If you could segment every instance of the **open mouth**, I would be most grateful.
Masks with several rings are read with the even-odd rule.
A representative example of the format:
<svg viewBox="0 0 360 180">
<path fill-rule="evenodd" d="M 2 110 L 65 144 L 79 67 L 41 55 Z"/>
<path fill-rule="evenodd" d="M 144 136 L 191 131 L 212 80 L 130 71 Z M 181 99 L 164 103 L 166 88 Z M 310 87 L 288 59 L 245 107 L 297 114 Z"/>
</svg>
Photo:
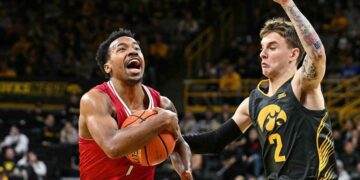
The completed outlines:
<svg viewBox="0 0 360 180">
<path fill-rule="evenodd" d="M 139 60 L 137 59 L 133 59 L 129 61 L 126 67 L 129 69 L 140 69 L 141 65 Z"/>
</svg>

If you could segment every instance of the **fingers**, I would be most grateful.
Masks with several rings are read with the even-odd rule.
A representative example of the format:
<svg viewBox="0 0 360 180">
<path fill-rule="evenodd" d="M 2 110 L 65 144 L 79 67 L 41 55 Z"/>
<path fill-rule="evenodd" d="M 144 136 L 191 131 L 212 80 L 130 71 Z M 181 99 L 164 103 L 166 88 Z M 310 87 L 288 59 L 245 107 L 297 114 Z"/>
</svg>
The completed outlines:
<svg viewBox="0 0 360 180">
<path fill-rule="evenodd" d="M 152 110 L 158 113 L 159 112 L 163 110 L 162 108 L 158 107 L 154 107 Z"/>
<path fill-rule="evenodd" d="M 184 171 L 181 175 L 181 180 L 192 180 L 193 178 L 191 173 L 188 169 L 187 171 Z"/>
<path fill-rule="evenodd" d="M 156 112 L 157 112 L 157 118 L 158 116 L 159 120 L 164 121 L 166 122 L 166 126 L 165 129 L 170 132 L 173 136 L 176 141 L 179 138 L 180 134 L 180 130 L 179 130 L 177 114 L 171 111 L 163 109 L 159 107 L 156 107 L 152 109 Z"/>
<path fill-rule="evenodd" d="M 175 141 L 177 141 L 181 135 L 181 133 L 179 128 L 178 125 L 173 133 Z"/>
</svg>

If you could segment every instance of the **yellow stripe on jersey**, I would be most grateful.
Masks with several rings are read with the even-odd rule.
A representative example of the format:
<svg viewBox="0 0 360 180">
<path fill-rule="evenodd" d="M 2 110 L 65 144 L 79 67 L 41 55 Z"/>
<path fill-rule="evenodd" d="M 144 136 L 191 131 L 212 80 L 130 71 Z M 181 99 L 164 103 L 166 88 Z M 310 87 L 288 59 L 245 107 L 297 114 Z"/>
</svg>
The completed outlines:
<svg viewBox="0 0 360 180">
<path fill-rule="evenodd" d="M 335 169 L 334 171 L 335 165 L 336 164 L 330 164 L 329 160 L 331 156 L 335 153 L 334 149 L 333 138 L 331 134 L 331 129 L 329 129 L 326 125 L 326 121 L 328 117 L 328 113 L 326 113 L 324 117 L 321 119 L 320 124 L 317 130 L 316 141 L 317 150 L 319 159 L 318 176 L 319 179 L 332 179 L 336 178 Z M 325 135 L 326 136 L 321 136 L 321 135 Z"/>
</svg>

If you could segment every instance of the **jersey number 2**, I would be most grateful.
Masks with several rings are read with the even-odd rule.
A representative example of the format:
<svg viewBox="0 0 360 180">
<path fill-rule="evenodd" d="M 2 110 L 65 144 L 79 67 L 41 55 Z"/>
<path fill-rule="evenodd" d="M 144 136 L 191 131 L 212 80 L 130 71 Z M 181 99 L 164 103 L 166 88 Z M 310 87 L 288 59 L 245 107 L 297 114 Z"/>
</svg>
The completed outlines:
<svg viewBox="0 0 360 180">
<path fill-rule="evenodd" d="M 283 145 L 282 144 L 281 136 L 277 133 L 273 134 L 271 134 L 268 138 L 270 144 L 274 144 L 276 143 L 275 153 L 274 156 L 275 162 L 283 162 L 287 159 L 286 158 L 284 155 L 280 155 L 281 150 Z"/>
</svg>

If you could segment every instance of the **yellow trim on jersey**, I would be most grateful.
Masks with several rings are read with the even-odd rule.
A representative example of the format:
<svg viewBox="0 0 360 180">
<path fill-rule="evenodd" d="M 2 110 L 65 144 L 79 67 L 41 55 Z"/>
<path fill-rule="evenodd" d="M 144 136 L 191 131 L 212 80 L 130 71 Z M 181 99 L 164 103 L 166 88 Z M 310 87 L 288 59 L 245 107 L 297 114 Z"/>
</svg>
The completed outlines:
<svg viewBox="0 0 360 180">
<path fill-rule="evenodd" d="M 263 83 L 267 82 L 269 85 L 269 79 L 264 79 L 266 80 L 262 80 L 258 83 L 257 88 L 259 92 L 268 97 L 271 97 L 269 95 L 262 91 L 260 87 Z"/>
<path fill-rule="evenodd" d="M 317 130 L 316 139 L 316 146 L 318 154 L 319 160 L 318 174 L 318 178 L 325 179 L 332 179 L 336 178 L 336 175 L 334 171 L 334 164 L 330 165 L 329 164 L 329 158 L 335 153 L 334 150 L 333 138 L 331 134 L 331 130 L 326 134 L 325 138 L 321 144 L 322 145 L 319 145 L 319 141 L 320 135 L 323 130 L 326 126 L 325 122 L 326 122 L 328 116 L 327 112 L 324 117 L 321 120 L 319 126 Z M 319 177 L 322 173 L 323 177 Z"/>
<path fill-rule="evenodd" d="M 269 85 L 270 80 L 268 79 L 264 79 L 266 80 L 262 80 L 258 83 L 257 88 L 259 92 L 268 97 L 273 97 L 271 96 L 270 96 L 266 93 L 262 91 L 260 87 L 262 84 L 267 82 Z M 279 89 L 287 82 L 292 78 L 294 77 L 292 76 L 284 82 L 281 86 L 279 86 L 278 90 L 277 88 L 274 94 L 276 94 Z"/>
</svg>

